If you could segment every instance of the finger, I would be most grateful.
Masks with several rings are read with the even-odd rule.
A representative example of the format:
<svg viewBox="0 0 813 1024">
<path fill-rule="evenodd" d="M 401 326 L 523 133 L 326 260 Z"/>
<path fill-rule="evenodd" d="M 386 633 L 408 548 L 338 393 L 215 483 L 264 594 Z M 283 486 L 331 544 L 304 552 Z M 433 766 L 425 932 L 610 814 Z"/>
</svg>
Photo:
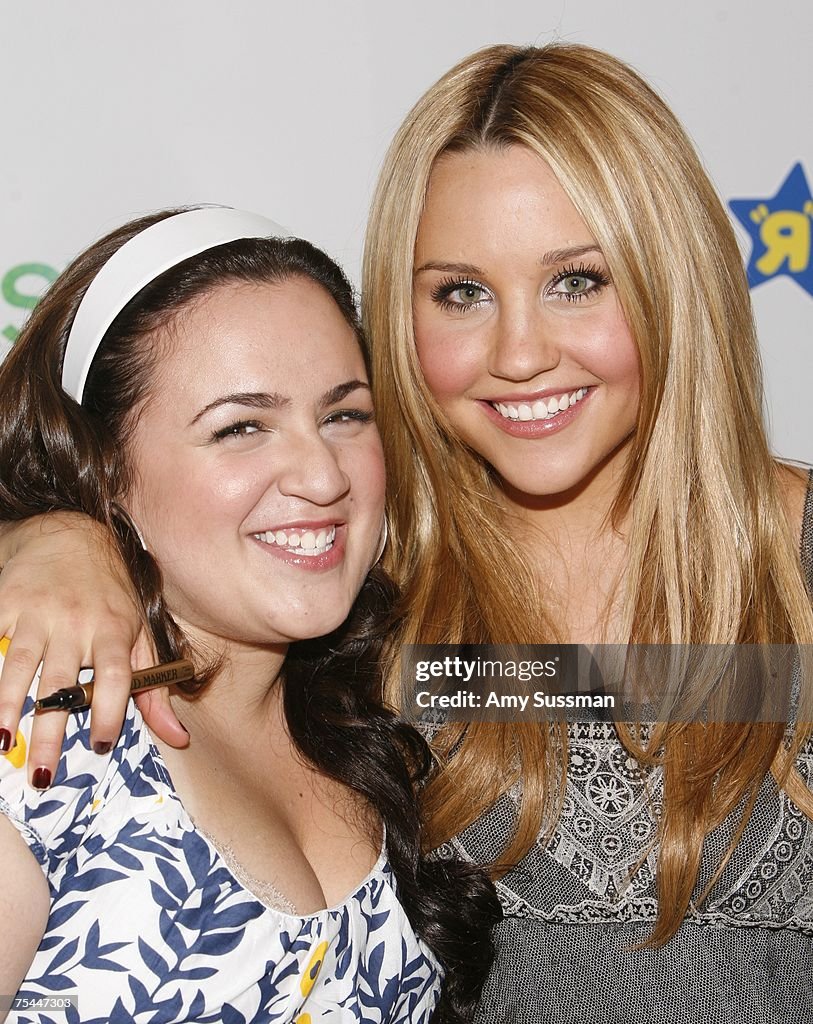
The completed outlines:
<svg viewBox="0 0 813 1024">
<path fill-rule="evenodd" d="M 28 628 L 18 626 L 11 638 L 5 637 L 0 641 L 0 652 L 3 656 L 3 663 L 0 675 L 0 747 L 11 749 L 17 730 L 23 705 L 39 666 L 46 644 L 46 635 L 42 629 L 32 625 Z"/>
<path fill-rule="evenodd" d="M 146 630 L 142 627 L 139 633 L 131 654 L 131 666 L 133 670 L 141 669 L 150 667 L 156 664 L 158 659 L 153 642 Z"/>
<path fill-rule="evenodd" d="M 100 754 L 107 753 L 118 739 L 125 717 L 132 679 L 131 654 L 133 639 L 124 629 L 94 638 L 92 660 L 94 671 L 94 685 L 91 715 L 91 732 L 90 741 L 93 750 Z"/>
<path fill-rule="evenodd" d="M 172 708 L 168 692 L 165 688 L 161 688 L 141 694 L 135 700 L 149 729 L 159 738 L 169 745 L 176 748 L 184 748 L 189 745 L 190 738 L 187 731 L 177 718 Z"/>
<path fill-rule="evenodd" d="M 28 776 L 30 784 L 37 790 L 46 790 L 55 778 L 62 750 L 65 731 L 69 713 L 61 711 L 44 711 L 35 713 L 32 729 L 30 748 L 28 752 Z"/>
<path fill-rule="evenodd" d="M 61 754 L 68 717 L 65 713 L 49 711 L 35 714 L 32 725 L 28 755 L 29 777 L 36 788 L 45 789 L 55 776 Z M 72 638 L 55 636 L 50 639 L 43 661 L 37 693 L 38 698 L 46 697 L 57 690 L 76 685 L 83 659 Z M 44 769 L 50 774 L 47 778 L 43 773 Z"/>
</svg>

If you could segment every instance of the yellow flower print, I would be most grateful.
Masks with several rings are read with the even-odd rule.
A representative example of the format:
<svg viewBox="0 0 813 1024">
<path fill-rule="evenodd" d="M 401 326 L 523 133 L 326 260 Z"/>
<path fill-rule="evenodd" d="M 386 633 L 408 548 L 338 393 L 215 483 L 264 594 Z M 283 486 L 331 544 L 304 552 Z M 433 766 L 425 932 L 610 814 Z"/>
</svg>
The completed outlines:
<svg viewBox="0 0 813 1024">
<path fill-rule="evenodd" d="M 2 755 L 8 759 L 15 768 L 20 768 L 24 765 L 26 757 L 26 745 L 24 735 L 17 729 L 15 740 L 15 744 L 9 752 Z M 0 638 L 0 655 L 4 658 L 8 650 L 10 641 L 8 637 L 4 636 Z"/>
<path fill-rule="evenodd" d="M 21 768 L 25 764 L 26 756 L 26 741 L 21 731 L 17 729 L 15 740 L 15 744 L 9 752 L 2 755 L 16 768 Z"/>
<path fill-rule="evenodd" d="M 303 998 L 308 996 L 315 982 L 321 968 L 329 943 L 323 940 L 314 950 L 308 964 L 304 975 L 300 981 L 300 987 Z M 306 1014 L 297 1018 L 297 1022 L 302 1021 L 302 1024 L 309 1024 L 310 1016 Z"/>
</svg>

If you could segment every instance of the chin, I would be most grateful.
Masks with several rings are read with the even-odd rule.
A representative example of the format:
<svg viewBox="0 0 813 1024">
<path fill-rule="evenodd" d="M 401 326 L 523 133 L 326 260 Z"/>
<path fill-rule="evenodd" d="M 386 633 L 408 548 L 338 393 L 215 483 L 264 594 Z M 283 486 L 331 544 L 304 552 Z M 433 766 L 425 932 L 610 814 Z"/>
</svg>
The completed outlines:
<svg viewBox="0 0 813 1024">
<path fill-rule="evenodd" d="M 283 627 L 282 631 L 288 636 L 291 642 L 307 641 L 317 639 L 333 632 L 344 623 L 351 611 L 351 606 L 342 611 L 329 615 L 319 614 L 303 624 L 301 618 L 297 623 L 291 622 L 289 631 Z M 275 624 L 275 628 L 279 628 L 279 624 Z"/>
<path fill-rule="evenodd" d="M 525 459 L 520 465 L 516 459 L 496 459 L 490 464 L 497 474 L 506 493 L 518 503 L 558 499 L 568 500 L 592 485 L 614 489 L 625 465 L 627 439 L 620 441 L 619 446 L 609 451 L 569 458 L 565 455 L 551 459 Z"/>
<path fill-rule="evenodd" d="M 530 500 L 552 499 L 559 495 L 564 496 L 576 491 L 592 477 L 591 470 L 582 471 L 570 467 L 566 470 L 552 470 L 544 466 L 530 472 L 528 467 L 524 467 L 523 472 L 512 471 L 512 467 L 507 467 L 505 472 L 498 466 L 493 466 L 498 475 L 504 490 L 516 501 L 521 501 L 524 497 Z"/>
</svg>

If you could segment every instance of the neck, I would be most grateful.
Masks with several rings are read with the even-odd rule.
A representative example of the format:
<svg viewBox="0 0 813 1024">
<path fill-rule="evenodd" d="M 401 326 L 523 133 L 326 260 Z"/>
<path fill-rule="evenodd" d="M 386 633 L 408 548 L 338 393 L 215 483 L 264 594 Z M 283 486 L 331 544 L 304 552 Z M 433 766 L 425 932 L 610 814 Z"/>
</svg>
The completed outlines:
<svg viewBox="0 0 813 1024">
<path fill-rule="evenodd" d="M 287 644 L 259 647 L 232 641 L 215 641 L 210 637 L 203 638 L 186 625 L 183 630 L 196 647 L 203 650 L 217 665 L 214 675 L 201 693 L 193 698 L 176 695 L 173 702 L 192 737 L 208 743 L 245 744 L 247 736 L 278 732 L 281 720 L 281 690 L 279 679 L 287 651 Z"/>
<path fill-rule="evenodd" d="M 522 550 L 538 581 L 540 592 L 564 642 L 614 642 L 619 622 L 619 603 L 628 550 L 625 522 L 613 522 L 613 508 L 625 472 L 628 441 L 575 487 L 555 495 L 528 495 L 507 486 L 503 488 L 508 514 L 508 529 Z"/>
<path fill-rule="evenodd" d="M 517 536 L 526 539 L 528 532 L 541 534 L 552 544 L 558 546 L 561 540 L 590 545 L 608 532 L 612 532 L 611 513 L 626 470 L 630 438 L 621 445 L 585 478 L 573 487 L 560 493 L 537 495 L 519 491 L 504 483 L 502 489 L 511 518 L 516 525 Z"/>
</svg>

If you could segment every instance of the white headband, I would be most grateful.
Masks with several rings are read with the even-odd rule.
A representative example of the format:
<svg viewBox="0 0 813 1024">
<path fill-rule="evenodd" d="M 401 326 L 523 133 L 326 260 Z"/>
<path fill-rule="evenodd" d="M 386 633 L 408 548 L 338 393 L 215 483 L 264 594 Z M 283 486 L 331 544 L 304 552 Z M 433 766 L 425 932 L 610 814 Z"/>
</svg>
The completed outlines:
<svg viewBox="0 0 813 1024">
<path fill-rule="evenodd" d="M 127 303 L 152 281 L 168 270 L 193 256 L 222 244 L 245 238 L 262 238 L 288 235 L 286 231 L 273 221 L 259 215 L 224 207 L 213 207 L 187 211 L 167 218 L 147 228 L 123 245 L 107 262 L 92 281 L 79 306 L 66 343 L 62 373 L 62 388 L 81 405 L 87 377 L 97 350 L 109 327 Z"/>
</svg>

